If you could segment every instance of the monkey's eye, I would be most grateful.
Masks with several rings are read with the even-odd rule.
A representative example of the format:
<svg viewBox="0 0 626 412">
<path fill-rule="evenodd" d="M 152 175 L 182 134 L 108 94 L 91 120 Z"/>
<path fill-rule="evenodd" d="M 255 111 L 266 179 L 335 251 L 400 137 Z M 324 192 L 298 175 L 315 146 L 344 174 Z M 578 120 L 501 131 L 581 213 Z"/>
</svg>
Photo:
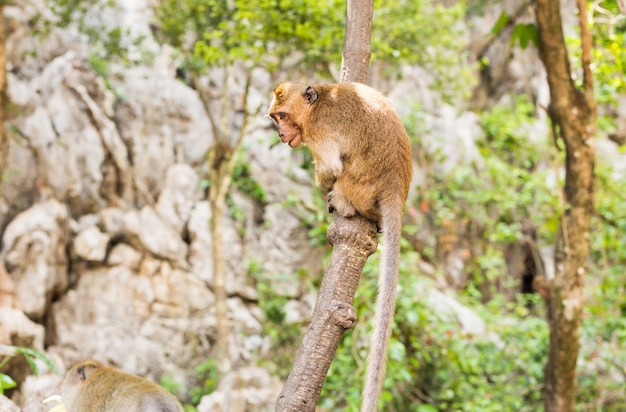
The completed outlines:
<svg viewBox="0 0 626 412">
<path fill-rule="evenodd" d="M 282 112 L 279 112 L 278 114 L 278 118 L 281 120 L 285 120 L 287 116 L 286 113 Z"/>
</svg>

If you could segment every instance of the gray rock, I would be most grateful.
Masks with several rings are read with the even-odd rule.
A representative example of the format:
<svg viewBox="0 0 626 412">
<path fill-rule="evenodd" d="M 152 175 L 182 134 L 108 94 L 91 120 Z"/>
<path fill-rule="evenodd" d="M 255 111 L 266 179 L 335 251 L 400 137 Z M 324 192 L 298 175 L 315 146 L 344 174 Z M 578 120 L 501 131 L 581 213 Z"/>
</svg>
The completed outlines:
<svg viewBox="0 0 626 412">
<path fill-rule="evenodd" d="M 95 226 L 91 226 L 78 233 L 74 239 L 73 246 L 75 253 L 81 258 L 88 261 L 99 262 L 103 261 L 105 259 L 108 245 L 110 240 L 110 235 L 103 233 Z"/>
<path fill-rule="evenodd" d="M 257 412 L 270 411 L 274 410 L 275 401 L 279 394 L 281 389 L 281 385 L 276 378 L 272 378 L 265 370 L 257 367 L 246 367 L 239 370 L 232 372 L 226 376 L 220 384 L 216 391 L 209 395 L 203 397 L 197 408 L 197 412 L 244 412 L 253 411 Z"/>
<path fill-rule="evenodd" d="M 17 296 L 25 313 L 34 320 L 42 318 L 50 302 L 51 296 L 62 291 L 67 285 L 67 257 L 65 251 L 67 239 L 67 210 L 66 206 L 54 200 L 36 204 L 36 205 L 16 216 L 7 227 L 2 240 L 3 248 L 0 254 L 8 273 L 14 281 Z"/>
<path fill-rule="evenodd" d="M 20 408 L 17 407 L 11 400 L 4 396 L 4 395 L 0 394 L 0 410 L 4 412 L 20 412 Z"/>
</svg>

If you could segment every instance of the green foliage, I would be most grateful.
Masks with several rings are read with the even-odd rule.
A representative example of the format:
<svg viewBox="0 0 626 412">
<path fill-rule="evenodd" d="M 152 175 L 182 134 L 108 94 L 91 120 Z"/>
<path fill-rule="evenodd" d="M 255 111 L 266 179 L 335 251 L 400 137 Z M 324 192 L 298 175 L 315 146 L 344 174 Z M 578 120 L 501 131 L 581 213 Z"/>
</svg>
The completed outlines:
<svg viewBox="0 0 626 412">
<path fill-rule="evenodd" d="M 325 197 L 320 194 L 315 194 L 312 199 L 313 200 L 314 208 L 307 213 L 302 214 L 300 217 L 305 225 L 308 229 L 309 244 L 313 247 L 322 247 L 328 245 L 327 235 L 327 231 L 332 219 L 331 218 L 332 214 L 328 213 L 328 206 Z M 286 206 L 301 202 L 301 199 L 297 196 L 287 198 Z"/>
<path fill-rule="evenodd" d="M 506 270 L 503 254 L 503 245 L 514 243 L 521 238 L 521 222 L 531 216 L 533 223 L 545 240 L 553 239 L 558 226 L 558 196 L 547 184 L 553 172 L 546 157 L 548 142 L 540 143 L 529 139 L 530 126 L 534 121 L 534 107 L 523 97 L 518 97 L 512 103 L 493 107 L 490 111 L 480 114 L 480 123 L 485 134 L 475 142 L 482 157 L 476 164 L 456 166 L 447 177 L 432 170 L 427 183 L 420 191 L 422 197 L 420 201 L 429 205 L 427 215 L 434 225 L 436 237 L 444 236 L 448 227 L 462 225 L 464 236 L 469 236 L 475 258 L 470 264 L 471 280 L 467 290 L 470 293 L 484 293 L 483 285 L 489 285 L 499 279 Z M 411 135 L 421 128 L 414 124 L 407 127 Z M 506 283 L 498 282 L 506 288 Z M 435 158 L 426 161 L 440 160 Z"/>
<path fill-rule="evenodd" d="M 266 196 L 265 191 L 262 186 L 257 183 L 252 176 L 249 164 L 244 161 L 241 153 L 238 153 L 232 176 L 232 180 L 236 188 L 242 193 L 256 202 L 261 206 L 265 205 L 266 201 Z M 239 224 L 236 228 L 240 235 L 244 235 L 246 217 L 244 211 L 237 207 L 231 196 L 227 196 L 226 202 L 229 208 L 229 213 Z M 205 181 L 207 188 L 210 183 Z"/>
<path fill-rule="evenodd" d="M 539 43 L 537 28 L 534 23 L 527 23 L 525 24 L 517 24 L 514 29 L 511 35 L 511 43 L 519 42 L 520 48 L 525 49 L 528 45 L 530 41 L 534 47 L 538 47 Z"/>
<path fill-rule="evenodd" d="M 297 323 L 285 323 L 285 306 L 290 299 L 277 292 L 272 282 L 263 271 L 258 262 L 250 261 L 248 270 L 249 275 L 255 279 L 259 298 L 258 304 L 265 316 L 263 323 L 263 335 L 271 339 L 272 353 L 271 358 L 261 361 L 262 365 L 272 373 L 285 379 L 295 358 L 296 351 L 301 341 L 304 325 Z M 305 273 L 300 273 L 303 282 L 305 282 Z"/>
<path fill-rule="evenodd" d="M 15 347 L 3 345 L 11 355 L 7 356 L 0 360 L 0 369 L 14 356 L 19 355 L 23 355 L 25 359 L 36 377 L 39 375 L 39 367 L 35 361 L 38 360 L 42 362 L 51 370 L 58 375 L 60 375 L 60 371 L 52 361 L 43 353 L 35 349 L 24 347 Z M 0 373 L 0 394 L 3 394 L 5 390 L 16 386 L 16 382 L 11 377 L 6 374 Z"/>
<path fill-rule="evenodd" d="M 433 75 L 433 88 L 441 92 L 444 99 L 448 100 L 455 96 L 469 96 L 474 79 L 468 62 L 467 44 L 459 40 L 465 38 L 463 20 L 466 12 L 465 1 L 454 2 L 450 7 L 443 7 L 440 2 L 429 0 L 411 0 L 393 1 L 375 0 L 374 5 L 374 15 L 372 31 L 372 65 L 382 63 L 394 71 L 404 63 L 417 64 Z"/>
<path fill-rule="evenodd" d="M 596 96 L 599 103 L 614 103 L 618 94 L 626 91 L 626 40 L 626 21 L 621 13 L 615 0 L 601 0 L 588 3 L 588 24 L 590 29 L 592 41 L 592 62 L 591 69 L 593 73 L 596 89 Z M 518 42 L 521 48 L 526 48 L 530 42 L 538 48 L 538 34 L 534 23 L 516 24 L 511 35 L 511 44 Z M 575 71 L 581 66 L 581 41 L 580 36 L 578 32 L 566 39 L 568 47 L 570 60 Z M 502 12 L 491 31 L 495 36 L 499 35 L 504 27 L 511 23 L 511 18 L 506 12 Z M 472 9 L 481 11 L 487 6 L 480 0 L 473 2 Z M 581 76 L 575 76 L 576 81 L 580 84 L 582 80 Z"/>
<path fill-rule="evenodd" d="M 5 390 L 13 388 L 16 386 L 16 382 L 8 375 L 1 373 L 0 374 L 0 394 L 4 394 Z"/>
<path fill-rule="evenodd" d="M 259 185 L 253 177 L 249 164 L 244 161 L 241 155 L 238 155 L 237 161 L 234 167 L 232 178 L 237 189 L 259 203 L 264 204 L 266 203 L 266 196 L 265 191 L 262 186 Z"/>
<path fill-rule="evenodd" d="M 254 0 L 250 1 L 204 0 L 162 0 L 156 10 L 156 17 L 159 23 L 161 40 L 181 50 L 185 68 L 197 74 L 208 67 L 227 67 L 236 62 L 244 62 L 247 68 L 262 67 L 272 72 L 283 67 L 286 58 L 290 59 L 292 66 L 305 73 L 312 71 L 331 77 L 331 66 L 337 67 L 341 60 L 345 26 L 345 2 L 338 0 Z M 467 91 L 471 83 L 469 70 L 464 70 L 465 46 L 459 39 L 465 10 L 463 1 L 448 8 L 430 0 L 387 2 L 376 0 L 372 38 L 372 64 L 379 63 L 390 70 L 395 70 L 403 63 L 419 64 L 434 75 L 435 84 L 447 97 L 463 89 Z"/>
<path fill-rule="evenodd" d="M 529 40 L 536 47 L 538 47 L 538 32 L 534 23 L 527 23 L 523 24 L 516 24 L 512 32 L 510 41 L 512 46 L 518 41 L 521 48 L 524 49 L 528 46 Z M 498 19 L 491 30 L 492 35 L 498 36 L 506 26 L 511 23 L 511 17 L 504 11 L 502 11 Z"/>
<path fill-rule="evenodd" d="M 505 27 L 510 23 L 511 19 L 509 15 L 504 11 L 502 11 L 498 19 L 494 25 L 491 30 L 491 33 L 496 36 L 498 36 Z"/>
<path fill-rule="evenodd" d="M 237 61 L 245 61 L 249 68 L 264 67 L 269 70 L 276 70 L 286 57 L 299 50 L 307 50 L 302 56 L 305 65 L 324 69 L 327 62 L 338 58 L 342 44 L 344 19 L 342 2 L 338 0 L 315 1 L 309 0 L 262 0 L 229 2 L 225 0 L 163 0 L 157 8 L 156 15 L 160 23 L 163 40 L 182 50 L 195 64 L 192 70 L 201 69 L 207 66 L 228 66 Z"/>
<path fill-rule="evenodd" d="M 194 368 L 199 385 L 190 389 L 189 394 L 193 405 L 197 405 L 203 396 L 212 393 L 217 388 L 217 359 L 213 358 L 209 358 Z"/>
<path fill-rule="evenodd" d="M 196 366 L 194 370 L 196 385 L 187 391 L 185 389 L 182 384 L 175 379 L 171 374 L 166 374 L 161 377 L 159 384 L 170 393 L 177 395 L 182 391 L 186 391 L 191 403 L 183 405 L 185 412 L 196 412 L 196 407 L 200 402 L 202 397 L 210 394 L 216 390 L 217 386 L 217 360 L 214 358 L 208 358 Z"/>
<path fill-rule="evenodd" d="M 626 47 L 626 21 L 620 11 L 615 0 L 600 0 L 592 3 L 589 12 L 590 27 L 592 38 L 592 69 L 596 86 L 596 93 L 599 102 L 614 102 L 617 93 L 626 93 Z"/>
<path fill-rule="evenodd" d="M 502 308 L 486 310 L 480 306 L 469 306 L 485 320 L 489 330 L 483 337 L 462 334 L 455 317 L 437 311 L 424 301 L 428 284 L 414 268 L 414 261 L 420 257 L 414 253 L 404 252 L 395 322 L 389 349 L 389 359 L 380 410 L 416 412 L 427 411 L 489 411 L 516 410 L 539 411 L 542 405 L 541 391 L 542 371 L 548 345 L 548 329 L 544 320 L 529 315 L 522 301 L 509 303 L 504 312 L 511 314 L 503 318 Z M 360 392 L 366 368 L 367 343 L 371 332 L 369 323 L 373 317 L 373 302 L 376 293 L 377 255 L 368 261 L 355 302 L 359 321 L 354 330 L 346 332 L 324 385 L 320 404 L 324 409 L 334 411 L 358 411 Z"/>
<path fill-rule="evenodd" d="M 37 32 L 46 36 L 54 26 L 63 28 L 74 27 L 87 38 L 90 48 L 90 62 L 98 64 L 93 68 L 98 69 L 102 62 L 113 59 L 128 64 L 148 60 L 152 57 L 146 53 L 138 54 L 131 59 L 130 49 L 140 50 L 144 40 L 143 36 L 132 36 L 129 29 L 123 29 L 116 24 L 112 24 L 113 16 L 111 12 L 115 6 L 115 1 L 111 0 L 45 0 L 46 5 L 57 17 L 53 20 L 47 20 L 37 15 L 33 22 Z"/>
</svg>

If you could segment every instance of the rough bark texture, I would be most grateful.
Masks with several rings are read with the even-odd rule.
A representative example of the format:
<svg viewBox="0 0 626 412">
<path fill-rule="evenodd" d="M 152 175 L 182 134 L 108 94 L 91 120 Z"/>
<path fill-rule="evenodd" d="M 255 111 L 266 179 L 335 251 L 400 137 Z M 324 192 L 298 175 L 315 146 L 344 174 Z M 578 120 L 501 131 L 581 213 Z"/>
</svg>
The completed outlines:
<svg viewBox="0 0 626 412">
<path fill-rule="evenodd" d="M 377 233 L 375 224 L 359 216 L 349 219 L 333 213 L 333 221 L 326 235 L 333 246 L 333 250 L 320 290 L 310 325 L 305 333 L 302 343 L 298 351 L 295 362 L 276 404 L 276 412 L 301 412 L 314 411 L 321 392 L 323 383 L 340 341 L 345 331 L 355 325 L 356 317 L 353 302 L 362 269 L 367 259 L 377 249 Z"/>
<path fill-rule="evenodd" d="M 6 166 L 6 161 L 9 148 L 8 136 L 5 132 L 4 126 L 6 105 L 7 91 L 6 60 L 6 48 L 5 27 L 3 15 L 5 5 L 0 3 L 0 187 L 2 184 L 4 171 Z"/>
<path fill-rule="evenodd" d="M 546 411 L 572 412 L 575 406 L 576 376 L 576 363 L 580 346 L 580 334 L 584 297 L 584 283 L 589 253 L 589 234 L 591 218 L 593 214 L 594 150 L 593 137 L 595 133 L 596 111 L 591 73 L 589 67 L 590 43 L 586 22 L 586 3 L 579 0 L 581 30 L 584 89 L 580 91 L 574 84 L 563 34 L 559 0 L 537 0 L 536 14 L 540 41 L 540 56 L 546 68 L 551 97 L 550 114 L 553 122 L 558 125 L 566 149 L 565 204 L 559 230 L 555 255 L 555 277 L 551 292 L 547 300 L 550 326 L 550 347 L 544 375 Z"/>
<path fill-rule="evenodd" d="M 341 81 L 367 83 L 368 71 L 371 54 L 371 32 L 373 12 L 373 0 L 351 0 L 347 2 L 347 13 L 344 46 L 342 55 L 341 74 L 340 72 Z"/>
</svg>

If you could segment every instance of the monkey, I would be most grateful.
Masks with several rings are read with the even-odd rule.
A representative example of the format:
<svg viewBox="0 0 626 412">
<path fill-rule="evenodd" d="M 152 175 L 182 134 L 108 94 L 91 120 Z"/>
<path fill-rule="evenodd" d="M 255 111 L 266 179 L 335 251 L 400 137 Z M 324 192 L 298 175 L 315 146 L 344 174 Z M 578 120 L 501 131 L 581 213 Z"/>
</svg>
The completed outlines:
<svg viewBox="0 0 626 412">
<path fill-rule="evenodd" d="M 61 400 L 67 412 L 183 412 L 183 408 L 177 399 L 171 394 L 152 381 L 106 366 L 94 360 L 86 360 L 73 365 L 65 375 L 61 388 Z M 58 410 L 64 410 L 57 405 Z"/>
<path fill-rule="evenodd" d="M 410 141 L 401 120 L 387 98 L 374 89 L 359 83 L 345 83 L 314 85 L 285 82 L 275 88 L 268 114 L 276 123 L 280 140 L 294 148 L 302 143 L 308 146 L 313 155 L 315 184 L 327 193 L 328 210 L 349 218 L 357 213 L 375 223 L 384 236 L 380 265 L 377 302 L 361 408 L 361 412 L 376 412 L 385 373 L 388 345 L 394 314 L 399 265 L 402 217 L 413 172 Z"/>
</svg>

